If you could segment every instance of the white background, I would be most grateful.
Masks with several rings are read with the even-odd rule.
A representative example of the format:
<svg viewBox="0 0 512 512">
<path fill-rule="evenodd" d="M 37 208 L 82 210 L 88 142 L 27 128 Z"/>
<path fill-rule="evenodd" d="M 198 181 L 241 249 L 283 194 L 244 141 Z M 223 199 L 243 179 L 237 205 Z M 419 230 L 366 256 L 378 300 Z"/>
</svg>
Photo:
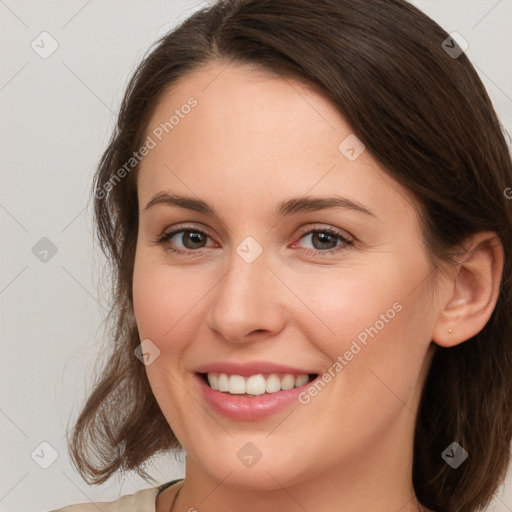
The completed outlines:
<svg viewBox="0 0 512 512">
<path fill-rule="evenodd" d="M 151 44 L 206 2 L 175 0 L 128 1 L 114 0 L 50 0 L 42 1 L 0 0 L 0 125 L 1 163 L 0 214 L 1 238 L 0 291 L 1 310 L 0 405 L 0 511 L 45 511 L 76 502 L 109 501 L 152 485 L 135 476 L 112 478 L 107 484 L 94 488 L 84 483 L 70 465 L 65 438 L 66 428 L 77 415 L 89 385 L 95 357 L 109 340 L 102 339 L 102 321 L 105 311 L 105 293 L 100 280 L 101 254 L 92 245 L 91 205 L 88 201 L 93 172 L 110 135 L 127 80 Z M 470 43 L 466 53 L 475 65 L 508 132 L 512 134 L 512 0 L 418 0 L 414 3 L 450 32 L 457 31 Z M 183 476 L 184 467 L 170 455 L 158 459 L 151 473 L 160 483 Z M 60 46 L 48 59 L 42 59 L 30 46 L 43 30 L 49 32 Z M 44 440 L 58 452 L 58 459 L 47 469 L 40 468 L 30 455 Z M 512 511 L 512 477 L 497 494 L 490 511 Z M 50 238 L 58 252 L 44 264 L 32 252 L 32 248 L 42 237 Z"/>
</svg>

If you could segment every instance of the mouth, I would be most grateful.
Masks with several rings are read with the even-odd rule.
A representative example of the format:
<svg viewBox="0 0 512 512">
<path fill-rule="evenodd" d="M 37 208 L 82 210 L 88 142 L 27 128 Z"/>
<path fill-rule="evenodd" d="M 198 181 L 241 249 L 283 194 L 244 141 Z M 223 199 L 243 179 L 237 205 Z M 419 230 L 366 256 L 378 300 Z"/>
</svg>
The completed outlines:
<svg viewBox="0 0 512 512">
<path fill-rule="evenodd" d="M 216 372 L 198 372 L 196 373 L 210 389 L 229 395 L 234 395 L 246 397 L 256 397 L 275 393 L 305 386 L 317 378 L 319 374 L 312 373 L 306 374 L 274 373 L 263 373 L 246 376 Z"/>
</svg>

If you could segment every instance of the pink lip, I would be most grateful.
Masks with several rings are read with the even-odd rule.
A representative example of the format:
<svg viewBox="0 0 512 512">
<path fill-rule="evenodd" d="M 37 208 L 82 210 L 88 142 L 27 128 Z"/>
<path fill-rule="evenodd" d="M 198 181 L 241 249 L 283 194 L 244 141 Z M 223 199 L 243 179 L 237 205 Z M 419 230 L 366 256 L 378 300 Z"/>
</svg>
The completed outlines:
<svg viewBox="0 0 512 512">
<path fill-rule="evenodd" d="M 294 403 L 298 405 L 298 397 L 300 393 L 305 391 L 314 381 L 309 382 L 301 386 L 290 389 L 253 397 L 231 394 L 214 390 L 202 379 L 204 378 L 197 373 L 193 375 L 205 400 L 215 412 L 233 420 L 242 421 L 254 421 L 261 420 L 279 412 Z"/>
<path fill-rule="evenodd" d="M 290 366 L 261 361 L 253 361 L 245 363 L 238 363 L 230 361 L 221 361 L 203 365 L 193 370 L 198 373 L 210 373 L 208 372 L 225 373 L 231 375 L 238 375 L 247 377 L 255 374 L 286 373 L 297 375 L 301 374 L 318 373 L 312 370 L 294 368 Z"/>
</svg>

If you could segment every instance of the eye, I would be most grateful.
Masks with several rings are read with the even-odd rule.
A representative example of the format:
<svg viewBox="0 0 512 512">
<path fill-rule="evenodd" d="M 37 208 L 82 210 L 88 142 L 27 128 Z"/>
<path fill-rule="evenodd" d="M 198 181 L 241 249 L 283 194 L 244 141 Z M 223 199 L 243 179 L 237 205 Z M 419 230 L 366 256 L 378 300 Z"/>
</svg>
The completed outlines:
<svg viewBox="0 0 512 512">
<path fill-rule="evenodd" d="M 308 250 L 307 252 L 314 255 L 336 253 L 346 249 L 353 245 L 353 240 L 344 233 L 333 228 L 329 227 L 320 227 L 308 231 L 301 236 L 301 240 L 309 237 L 313 250 Z M 341 242 L 340 246 L 337 242 Z"/>
<path fill-rule="evenodd" d="M 204 245 L 209 237 L 209 235 L 203 231 L 194 227 L 185 228 L 181 228 L 164 234 L 155 242 L 162 244 L 166 244 L 168 249 L 175 253 L 184 254 L 189 254 L 205 247 Z M 182 242 L 184 250 L 175 247 L 178 242 Z"/>
</svg>

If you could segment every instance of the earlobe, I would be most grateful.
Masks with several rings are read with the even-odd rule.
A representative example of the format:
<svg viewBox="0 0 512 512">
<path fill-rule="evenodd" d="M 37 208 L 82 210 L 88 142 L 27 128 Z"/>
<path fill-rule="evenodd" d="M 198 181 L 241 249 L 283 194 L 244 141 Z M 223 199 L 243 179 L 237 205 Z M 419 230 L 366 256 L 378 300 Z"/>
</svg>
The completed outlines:
<svg viewBox="0 0 512 512">
<path fill-rule="evenodd" d="M 493 232 L 482 232 L 474 235 L 465 243 L 465 253 L 459 258 L 458 269 L 454 277 L 447 282 L 448 291 L 448 298 L 444 305 L 440 303 L 440 312 L 433 332 L 432 341 L 440 346 L 451 347 L 470 339 L 483 329 L 491 316 L 497 302 L 498 298 L 503 267 L 503 248 L 499 237 Z"/>
</svg>

